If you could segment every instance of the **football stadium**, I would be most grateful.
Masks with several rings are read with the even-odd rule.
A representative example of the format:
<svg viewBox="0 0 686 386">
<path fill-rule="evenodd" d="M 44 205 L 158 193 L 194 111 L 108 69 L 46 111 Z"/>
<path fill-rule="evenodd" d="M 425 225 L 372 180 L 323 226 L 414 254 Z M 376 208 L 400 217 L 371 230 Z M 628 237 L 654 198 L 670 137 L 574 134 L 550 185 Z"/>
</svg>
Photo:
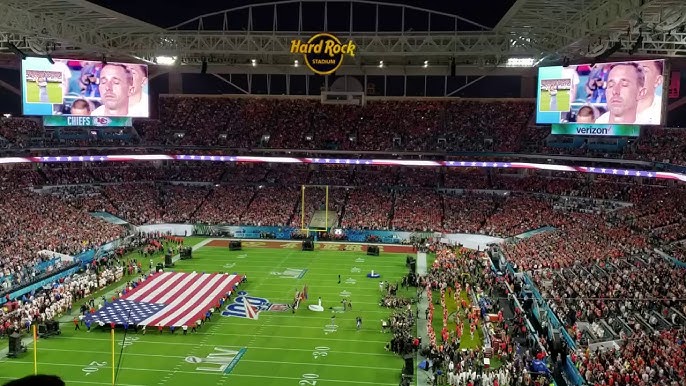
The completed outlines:
<svg viewBox="0 0 686 386">
<path fill-rule="evenodd" d="M 0 289 L 0 385 L 40 385 L 184 386 L 191 385 L 585 386 L 686 385 L 686 109 L 680 81 L 686 77 L 686 4 L 680 0 L 486 0 L 478 2 L 331 0 L 233 1 L 229 7 L 213 2 L 150 1 L 141 3 L 75 0 L 0 1 Z"/>
</svg>

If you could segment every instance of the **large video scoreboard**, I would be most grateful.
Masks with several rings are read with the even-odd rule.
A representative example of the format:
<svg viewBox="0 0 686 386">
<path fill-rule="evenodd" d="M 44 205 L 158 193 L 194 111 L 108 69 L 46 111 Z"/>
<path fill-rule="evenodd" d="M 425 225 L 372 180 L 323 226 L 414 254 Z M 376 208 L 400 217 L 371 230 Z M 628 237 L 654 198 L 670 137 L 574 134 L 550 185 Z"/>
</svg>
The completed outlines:
<svg viewBox="0 0 686 386">
<path fill-rule="evenodd" d="M 660 125 L 664 122 L 666 101 L 665 82 L 666 64 L 664 60 L 635 61 L 544 67 L 539 68 L 537 95 L 536 120 L 538 124 L 552 124 L 554 134 L 611 135 L 637 136 L 641 125 Z"/>
<path fill-rule="evenodd" d="M 21 80 L 23 94 L 22 103 L 24 115 L 44 116 L 46 125 L 113 126 L 131 124 L 131 117 L 149 117 L 148 78 L 148 65 L 135 63 L 122 63 L 69 59 L 52 59 L 33 57 L 28 57 L 22 61 Z"/>
</svg>

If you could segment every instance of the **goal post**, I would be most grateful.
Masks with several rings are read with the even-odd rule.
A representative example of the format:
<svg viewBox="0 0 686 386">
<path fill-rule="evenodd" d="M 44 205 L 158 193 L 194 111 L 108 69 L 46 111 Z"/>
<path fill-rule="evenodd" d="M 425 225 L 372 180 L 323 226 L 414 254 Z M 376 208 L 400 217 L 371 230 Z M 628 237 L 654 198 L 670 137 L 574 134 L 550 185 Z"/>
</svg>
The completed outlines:
<svg viewBox="0 0 686 386">
<path fill-rule="evenodd" d="M 306 233 L 309 238 L 310 232 L 324 232 L 328 231 L 329 217 L 329 185 L 301 185 L 301 192 L 300 214 L 301 222 L 301 231 Z M 309 189 L 317 188 L 324 188 L 325 193 L 324 222 L 324 227 L 310 227 L 311 224 L 306 224 L 306 213 L 307 209 L 306 204 L 306 196 L 308 187 Z M 311 219 L 310 217 L 310 223 L 311 223 L 317 211 L 316 208 Z"/>
</svg>

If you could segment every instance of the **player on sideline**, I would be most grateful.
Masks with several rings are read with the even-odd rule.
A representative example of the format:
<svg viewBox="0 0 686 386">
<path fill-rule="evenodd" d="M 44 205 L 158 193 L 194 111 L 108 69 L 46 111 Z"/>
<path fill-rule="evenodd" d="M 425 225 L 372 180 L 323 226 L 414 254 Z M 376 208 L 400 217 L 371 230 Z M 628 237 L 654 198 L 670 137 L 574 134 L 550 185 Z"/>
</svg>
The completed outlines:
<svg viewBox="0 0 686 386">
<path fill-rule="evenodd" d="M 358 316 L 356 319 L 356 325 L 358 332 L 361 328 L 361 325 L 362 321 L 361 317 Z"/>
<path fill-rule="evenodd" d="M 44 77 L 39 77 L 36 79 L 36 83 L 39 89 L 39 98 L 40 102 L 44 103 L 48 103 L 49 102 L 49 98 L 47 89 L 48 83 L 46 78 Z"/>
<path fill-rule="evenodd" d="M 558 90 L 557 86 L 551 86 L 549 90 L 550 100 L 550 111 L 556 111 L 558 110 L 557 103 L 557 96 Z"/>
</svg>

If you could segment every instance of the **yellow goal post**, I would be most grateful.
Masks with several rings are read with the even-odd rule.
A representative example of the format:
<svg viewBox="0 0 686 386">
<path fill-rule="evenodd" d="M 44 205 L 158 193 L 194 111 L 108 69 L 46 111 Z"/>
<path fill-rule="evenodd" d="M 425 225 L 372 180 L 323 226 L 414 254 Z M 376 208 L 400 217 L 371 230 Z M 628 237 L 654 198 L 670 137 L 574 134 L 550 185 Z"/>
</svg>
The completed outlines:
<svg viewBox="0 0 686 386">
<path fill-rule="evenodd" d="M 301 200 L 300 207 L 301 227 L 301 231 L 306 233 L 308 238 L 311 232 L 328 232 L 329 216 L 329 185 L 301 185 Z M 308 188 L 311 189 L 319 189 L 324 188 L 325 192 L 325 217 L 324 228 L 311 228 L 309 225 L 311 224 L 305 224 L 306 216 L 306 194 Z"/>
</svg>

